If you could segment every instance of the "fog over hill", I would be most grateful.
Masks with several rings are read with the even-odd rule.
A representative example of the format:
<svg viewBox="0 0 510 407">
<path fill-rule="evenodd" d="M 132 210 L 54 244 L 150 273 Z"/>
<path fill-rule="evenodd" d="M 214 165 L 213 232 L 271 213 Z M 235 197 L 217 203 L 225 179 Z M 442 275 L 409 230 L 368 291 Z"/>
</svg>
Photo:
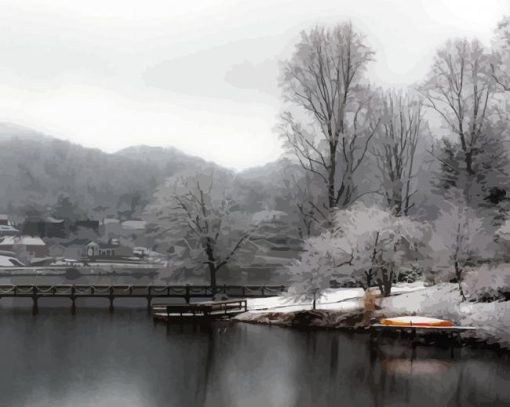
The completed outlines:
<svg viewBox="0 0 510 407">
<path fill-rule="evenodd" d="M 60 196 L 67 196 L 89 215 L 96 217 L 111 215 L 116 215 L 118 209 L 135 199 L 137 203 L 135 214 L 139 215 L 159 185 L 168 177 L 185 170 L 194 170 L 212 167 L 227 170 L 201 158 L 188 155 L 173 147 L 159 147 L 140 145 L 127 148 L 112 154 L 86 147 L 46 135 L 35 130 L 9 123 L 0 123 L 0 211 L 20 215 L 35 212 L 45 212 L 58 201 Z M 275 174 L 281 174 L 283 162 L 278 161 L 263 166 L 239 172 L 237 178 L 256 185 L 260 188 L 267 188 L 276 182 Z"/>
<path fill-rule="evenodd" d="M 207 164 L 203 159 L 186 155 L 174 148 L 166 148 L 139 146 L 126 149 L 110 155 L 98 149 L 85 148 L 79 145 L 45 135 L 35 130 L 7 123 L 0 123 L 0 210 L 21 215 L 32 210 L 43 211 L 49 206 L 53 206 L 60 196 L 68 196 L 88 213 L 98 208 L 103 211 L 107 208 L 115 208 L 131 196 L 139 195 L 142 201 L 149 200 L 157 187 L 165 178 L 185 169 L 196 169 Z"/>
</svg>

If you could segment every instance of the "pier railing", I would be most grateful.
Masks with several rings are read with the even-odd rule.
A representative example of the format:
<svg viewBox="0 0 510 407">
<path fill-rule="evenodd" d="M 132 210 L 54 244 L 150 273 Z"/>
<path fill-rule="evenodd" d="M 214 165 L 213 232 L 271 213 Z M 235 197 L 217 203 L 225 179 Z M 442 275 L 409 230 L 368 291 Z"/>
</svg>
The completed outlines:
<svg viewBox="0 0 510 407">
<path fill-rule="evenodd" d="M 33 313 L 38 314 L 38 299 L 43 298 L 69 298 L 71 302 L 71 312 L 76 313 L 76 298 L 107 298 L 110 302 L 110 309 L 113 310 L 115 298 L 146 298 L 149 310 L 153 299 L 162 298 L 183 298 L 188 304 L 192 298 L 213 298 L 213 291 L 210 286 L 202 285 L 99 285 L 80 285 L 61 284 L 59 285 L 0 285 L 0 297 L 15 298 L 31 298 L 33 302 Z M 277 296 L 286 291 L 286 287 L 281 285 L 247 285 L 243 286 L 233 285 L 218 285 L 214 294 L 219 295 L 223 294 L 228 297 L 235 298 L 248 298 Z"/>
</svg>

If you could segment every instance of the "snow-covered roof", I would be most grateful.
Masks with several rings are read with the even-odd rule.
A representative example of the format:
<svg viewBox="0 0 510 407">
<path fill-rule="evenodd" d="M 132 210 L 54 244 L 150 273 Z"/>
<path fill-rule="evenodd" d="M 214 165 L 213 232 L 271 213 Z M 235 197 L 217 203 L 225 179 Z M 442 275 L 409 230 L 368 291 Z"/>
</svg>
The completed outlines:
<svg viewBox="0 0 510 407">
<path fill-rule="evenodd" d="M 252 217 L 252 221 L 254 224 L 258 224 L 266 222 L 272 222 L 276 220 L 279 220 L 287 215 L 285 212 L 274 210 L 261 210 L 263 211 L 256 212 Z"/>
<path fill-rule="evenodd" d="M 146 227 L 146 222 L 142 220 L 128 220 L 123 222 L 122 221 L 122 226 L 124 229 L 135 230 L 144 230 Z"/>
<path fill-rule="evenodd" d="M 26 246 L 46 246 L 45 242 L 38 236 L 28 236 L 7 236 L 0 242 L 0 246 L 25 245 Z"/>
<path fill-rule="evenodd" d="M 32 216 L 27 219 L 27 222 L 41 222 L 53 224 L 60 224 L 64 222 L 64 220 L 62 219 L 57 219 L 51 216 L 47 216 L 43 217 L 39 216 Z"/>
<path fill-rule="evenodd" d="M 120 220 L 116 218 L 104 218 L 103 220 L 103 224 L 116 224 L 120 223 Z"/>
<path fill-rule="evenodd" d="M 8 225 L 0 225 L 0 232 L 12 231 L 13 232 L 18 232 L 20 231 L 12 226 Z"/>
<path fill-rule="evenodd" d="M 22 263 L 17 259 L 13 257 L 9 256 L 0 255 L 0 267 L 8 267 L 19 266 L 23 266 L 23 263 Z"/>
<path fill-rule="evenodd" d="M 8 215 L 4 214 L 0 214 L 0 220 L 7 220 L 9 219 Z"/>
</svg>

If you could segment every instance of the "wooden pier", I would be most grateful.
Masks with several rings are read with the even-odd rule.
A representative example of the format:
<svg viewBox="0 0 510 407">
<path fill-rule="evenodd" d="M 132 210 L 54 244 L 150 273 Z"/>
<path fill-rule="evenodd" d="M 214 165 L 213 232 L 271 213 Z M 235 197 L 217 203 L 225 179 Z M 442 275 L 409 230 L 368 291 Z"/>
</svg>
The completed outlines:
<svg viewBox="0 0 510 407">
<path fill-rule="evenodd" d="M 147 309 L 151 310 L 153 299 L 183 299 L 188 305 L 193 298 L 205 299 L 213 297 L 213 291 L 210 286 L 188 285 L 68 285 L 0 285 L 0 298 L 31 298 L 33 302 L 32 312 L 35 316 L 39 312 L 38 301 L 42 298 L 67 298 L 71 300 L 71 313 L 76 313 L 76 302 L 78 298 L 104 298 L 109 300 L 109 310 L 114 311 L 114 300 L 120 298 L 136 298 L 147 299 Z M 251 298 L 277 296 L 286 291 L 286 286 L 266 285 L 259 286 L 251 285 L 244 286 L 228 285 L 221 285 L 216 288 L 214 295 L 223 295 L 234 298 Z"/>
<path fill-rule="evenodd" d="M 169 305 L 161 304 L 152 306 L 152 314 L 155 321 L 163 321 L 167 323 L 174 322 L 194 322 L 192 323 L 228 318 L 239 314 L 248 310 L 247 302 L 244 298 L 239 300 L 214 301 L 185 304 L 173 304 Z"/>
<path fill-rule="evenodd" d="M 389 325 L 376 323 L 370 326 L 370 344 L 372 349 L 380 349 L 380 334 L 385 333 L 391 337 L 398 337 L 401 339 L 408 340 L 412 350 L 412 354 L 411 361 L 415 358 L 418 345 L 435 345 L 440 344 L 450 349 L 450 356 L 453 360 L 455 356 L 455 347 L 461 344 L 460 334 L 464 332 L 477 330 L 477 327 L 469 326 L 438 326 L 396 325 Z"/>
<path fill-rule="evenodd" d="M 370 326 L 370 330 L 371 342 L 375 344 L 379 341 L 379 337 L 381 333 L 386 333 L 391 336 L 395 336 L 396 335 L 402 338 L 407 338 L 411 340 L 411 344 L 414 349 L 420 342 L 420 337 L 426 337 L 432 335 L 443 338 L 450 347 L 452 352 L 456 342 L 459 342 L 461 332 L 478 330 L 476 327 L 468 326 L 431 326 L 409 325 L 389 325 L 376 323 Z"/>
<path fill-rule="evenodd" d="M 435 332 L 456 333 L 460 333 L 465 331 L 476 330 L 476 327 L 468 326 L 433 326 L 411 325 L 398 325 L 376 324 L 372 324 L 370 329 L 378 331 L 384 330 L 398 332 L 406 332 L 410 333 L 423 332 Z"/>
</svg>

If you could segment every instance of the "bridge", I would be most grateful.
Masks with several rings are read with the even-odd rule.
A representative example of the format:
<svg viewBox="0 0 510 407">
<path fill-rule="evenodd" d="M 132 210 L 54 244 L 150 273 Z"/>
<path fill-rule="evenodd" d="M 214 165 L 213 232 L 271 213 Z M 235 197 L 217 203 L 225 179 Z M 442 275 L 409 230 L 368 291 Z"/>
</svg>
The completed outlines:
<svg viewBox="0 0 510 407">
<path fill-rule="evenodd" d="M 114 311 L 114 300 L 120 298 L 139 298 L 146 299 L 148 309 L 151 309 L 153 299 L 182 299 L 189 304 L 192 298 L 209 299 L 213 297 L 213 291 L 211 286 L 191 285 L 74 285 L 67 284 L 63 285 L 0 285 L 0 298 L 32 298 L 32 314 L 37 315 L 39 311 L 38 302 L 40 298 L 67 298 L 71 300 L 71 313 L 76 314 L 76 299 L 81 298 L 105 298 L 109 300 L 109 310 Z M 277 296 L 286 291 L 286 287 L 282 285 L 248 285 L 244 286 L 232 285 L 218 285 L 215 291 L 215 295 L 224 295 L 231 298 L 251 298 Z"/>
</svg>

